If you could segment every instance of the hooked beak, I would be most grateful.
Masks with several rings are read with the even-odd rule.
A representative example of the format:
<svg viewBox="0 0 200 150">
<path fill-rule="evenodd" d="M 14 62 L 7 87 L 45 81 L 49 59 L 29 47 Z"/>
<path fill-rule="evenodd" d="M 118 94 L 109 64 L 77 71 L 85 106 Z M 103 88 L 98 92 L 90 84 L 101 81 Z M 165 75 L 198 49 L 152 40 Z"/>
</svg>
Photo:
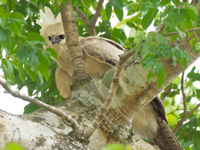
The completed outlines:
<svg viewBox="0 0 200 150">
<path fill-rule="evenodd" d="M 64 38 L 64 35 L 58 35 L 60 36 L 54 35 L 52 36 L 48 36 L 49 41 L 53 44 L 51 45 L 58 44 L 59 44 L 61 40 L 65 39 Z"/>
</svg>

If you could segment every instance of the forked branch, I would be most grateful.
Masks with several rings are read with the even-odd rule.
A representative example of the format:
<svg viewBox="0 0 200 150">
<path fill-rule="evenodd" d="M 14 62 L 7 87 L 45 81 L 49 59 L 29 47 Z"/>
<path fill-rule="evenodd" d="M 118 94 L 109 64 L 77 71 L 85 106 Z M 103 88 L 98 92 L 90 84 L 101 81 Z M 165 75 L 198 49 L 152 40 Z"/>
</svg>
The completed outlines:
<svg viewBox="0 0 200 150">
<path fill-rule="evenodd" d="M 182 73 L 181 84 L 181 89 L 183 101 L 184 110 L 182 119 L 178 122 L 173 131 L 175 135 L 178 130 L 182 125 L 185 120 L 196 110 L 200 107 L 200 103 L 193 108 L 190 112 L 187 112 L 186 98 L 184 90 L 184 72 Z"/>
<path fill-rule="evenodd" d="M 102 5 L 104 0 L 99 0 L 96 10 L 96 11 L 92 19 L 90 20 L 85 16 L 83 12 L 81 12 L 81 11 L 78 7 L 74 7 L 74 10 L 76 10 L 76 12 L 80 15 L 82 19 L 86 24 L 88 28 L 90 35 L 92 36 L 96 35 L 95 26 L 96 23 L 101 11 Z"/>
<path fill-rule="evenodd" d="M 79 129 L 79 125 L 70 115 L 63 111 L 53 106 L 47 104 L 35 98 L 33 98 L 29 96 L 24 95 L 18 92 L 19 91 L 14 91 L 9 88 L 6 84 L 5 82 L 0 79 L 0 85 L 9 93 L 13 96 L 29 102 L 35 104 L 40 107 L 53 113 L 58 115 L 59 116 L 63 118 L 70 124 L 73 129 Z"/>
<path fill-rule="evenodd" d="M 200 107 L 200 103 L 198 104 L 189 112 L 187 112 L 185 116 L 178 122 L 173 131 L 175 135 L 176 133 L 186 119 L 195 111 Z"/>
</svg>

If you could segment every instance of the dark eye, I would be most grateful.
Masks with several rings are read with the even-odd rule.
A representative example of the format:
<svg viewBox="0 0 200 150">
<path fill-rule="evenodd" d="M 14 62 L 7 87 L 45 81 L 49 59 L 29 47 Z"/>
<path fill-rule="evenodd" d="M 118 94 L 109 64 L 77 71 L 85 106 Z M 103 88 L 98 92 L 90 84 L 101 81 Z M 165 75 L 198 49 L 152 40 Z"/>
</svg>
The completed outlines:
<svg viewBox="0 0 200 150">
<path fill-rule="evenodd" d="M 51 41 L 52 38 L 50 37 L 52 36 L 48 36 L 49 41 Z"/>
<path fill-rule="evenodd" d="M 59 39 L 64 39 L 65 37 L 62 33 L 60 36 L 59 34 Z"/>
</svg>

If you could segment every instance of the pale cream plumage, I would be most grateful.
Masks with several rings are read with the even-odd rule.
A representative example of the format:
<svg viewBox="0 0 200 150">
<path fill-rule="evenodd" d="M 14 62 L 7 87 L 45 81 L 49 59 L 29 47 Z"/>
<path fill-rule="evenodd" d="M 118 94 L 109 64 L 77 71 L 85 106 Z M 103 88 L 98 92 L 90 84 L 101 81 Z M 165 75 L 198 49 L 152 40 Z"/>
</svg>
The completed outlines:
<svg viewBox="0 0 200 150">
<path fill-rule="evenodd" d="M 49 38 L 55 35 L 64 35 L 64 32 L 61 20 L 61 18 L 60 14 L 55 18 L 50 9 L 46 7 L 45 8 L 45 13 L 41 11 L 40 13 L 41 19 L 39 22 L 40 26 L 42 27 L 40 31 L 41 34 L 45 39 L 48 45 L 48 47 L 51 47 L 55 49 L 58 55 L 58 59 L 54 61 L 58 63 L 59 67 L 57 71 L 56 72 L 56 81 L 57 87 L 61 95 L 65 98 L 67 98 L 70 94 L 70 87 L 72 83 L 72 67 L 70 63 L 70 57 L 65 43 L 65 39 L 61 40 L 58 44 L 52 44 Z M 119 55 L 124 53 L 124 49 L 118 44 L 115 42 L 108 39 L 101 38 L 99 37 L 94 36 L 92 37 L 80 37 L 80 43 L 84 50 L 84 55 L 86 71 L 92 76 L 94 77 L 98 77 L 105 73 L 105 72 L 113 66 L 109 63 L 113 63 L 115 64 L 117 63 L 119 59 Z"/>
</svg>

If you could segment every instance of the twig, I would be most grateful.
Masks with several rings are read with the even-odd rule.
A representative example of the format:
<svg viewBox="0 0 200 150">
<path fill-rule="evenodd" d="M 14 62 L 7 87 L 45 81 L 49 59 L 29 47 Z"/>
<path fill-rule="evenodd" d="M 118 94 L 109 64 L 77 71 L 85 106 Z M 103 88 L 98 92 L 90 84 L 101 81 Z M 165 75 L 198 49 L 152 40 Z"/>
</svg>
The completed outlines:
<svg viewBox="0 0 200 150">
<path fill-rule="evenodd" d="M 159 27 L 157 31 L 158 35 L 159 34 L 165 29 L 165 24 L 163 22 Z"/>
<path fill-rule="evenodd" d="M 181 88 L 183 100 L 184 110 L 182 119 L 178 122 L 173 131 L 175 135 L 176 133 L 186 119 L 197 109 L 198 109 L 199 106 L 200 108 L 200 103 L 194 108 L 189 112 L 187 112 L 186 98 L 184 90 L 184 71 L 183 71 L 181 79 Z"/>
<path fill-rule="evenodd" d="M 184 115 L 185 117 L 187 107 L 186 104 L 186 98 L 184 90 L 184 71 L 182 72 L 181 83 L 181 89 L 183 101 L 184 109 Z"/>
<path fill-rule="evenodd" d="M 3 88 L 9 93 L 13 96 L 24 100 L 25 101 L 27 101 L 37 105 L 38 106 L 55 114 L 56 114 L 61 117 L 65 119 L 66 119 L 67 122 L 71 123 L 72 128 L 75 129 L 79 129 L 79 124 L 69 115 L 65 112 L 53 106 L 47 104 L 35 98 L 32 98 L 32 97 L 21 94 L 17 91 L 14 91 L 9 88 L 6 84 L 5 82 L 0 79 L 0 83 Z"/>
<path fill-rule="evenodd" d="M 95 25 L 100 14 L 100 13 L 102 6 L 104 0 L 99 0 L 96 11 L 91 21 L 91 26 L 95 26 Z"/>
<path fill-rule="evenodd" d="M 162 102 L 166 97 L 171 91 L 172 87 L 172 83 L 170 83 L 169 88 L 165 91 L 164 92 L 162 98 Z"/>
<path fill-rule="evenodd" d="M 84 22 L 88 25 L 90 25 L 90 21 L 88 19 L 85 15 L 85 14 L 81 12 L 79 8 L 76 6 L 75 5 L 74 9 L 81 17 Z"/>
<path fill-rule="evenodd" d="M 200 36 L 197 32 L 196 30 L 194 33 L 194 34 L 197 39 L 200 40 Z"/>
<path fill-rule="evenodd" d="M 186 115 L 178 122 L 173 131 L 175 135 L 176 133 L 186 119 L 195 111 L 200 107 L 200 103 L 194 107 L 190 112 L 186 113 Z"/>
<path fill-rule="evenodd" d="M 85 13 L 82 13 L 78 7 L 74 7 L 74 10 L 76 10 L 76 12 L 80 15 L 82 19 L 86 24 L 88 28 L 89 32 L 91 36 L 94 35 L 92 36 L 96 35 L 95 26 L 95 25 L 100 14 L 100 13 L 102 6 L 104 0 L 99 0 L 96 11 L 91 21 L 83 14 Z"/>
<path fill-rule="evenodd" d="M 86 138 L 89 138 L 95 130 L 99 125 L 103 118 L 110 108 L 110 107 L 112 103 L 118 87 L 119 76 L 121 71 L 124 67 L 125 63 L 129 57 L 130 58 L 134 53 L 135 51 L 135 49 L 133 49 L 128 52 L 124 54 L 120 55 L 120 59 L 113 77 L 109 91 L 109 93 L 105 101 L 105 102 L 100 109 L 93 122 L 91 126 L 91 128 L 89 128 L 85 135 Z"/>
<path fill-rule="evenodd" d="M 179 106 L 178 104 L 177 108 L 170 112 L 165 116 L 167 116 L 179 110 Z"/>
<path fill-rule="evenodd" d="M 199 27 L 195 27 L 197 28 L 195 28 L 190 29 L 184 32 L 188 33 L 187 32 L 199 31 L 200 29 Z M 166 36 L 176 35 L 180 33 L 178 32 L 173 32 L 164 34 Z"/>
</svg>

